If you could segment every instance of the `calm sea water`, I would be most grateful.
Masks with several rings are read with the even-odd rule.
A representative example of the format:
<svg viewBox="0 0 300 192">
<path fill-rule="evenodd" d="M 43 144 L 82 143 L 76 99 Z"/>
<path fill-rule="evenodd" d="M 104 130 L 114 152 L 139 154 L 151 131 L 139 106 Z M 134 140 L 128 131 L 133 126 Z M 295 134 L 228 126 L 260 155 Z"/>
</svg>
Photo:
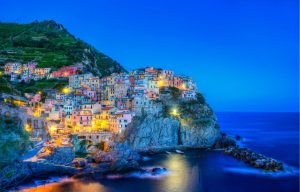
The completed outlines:
<svg viewBox="0 0 300 192">
<path fill-rule="evenodd" d="M 54 183 L 41 185 L 38 180 L 22 187 L 21 191 L 74 191 L 78 192 L 85 191 L 114 192 L 118 191 L 129 192 L 203 192 L 214 192 L 218 191 L 229 192 L 288 192 L 299 191 L 299 178 L 298 174 L 299 164 L 299 113 L 219 113 L 218 116 L 221 127 L 223 131 L 233 135 L 241 135 L 244 139 L 242 144 L 256 151 L 284 162 L 289 167 L 290 171 L 278 174 L 271 174 L 251 167 L 242 162 L 224 154 L 220 151 L 191 151 L 187 152 L 183 155 L 177 154 L 163 154 L 150 157 L 143 165 L 145 167 L 166 167 L 169 171 L 162 175 L 153 177 L 151 176 L 134 174 L 123 176 L 113 175 L 105 179 L 89 178 L 85 178 L 78 180 L 67 178 Z"/>
</svg>

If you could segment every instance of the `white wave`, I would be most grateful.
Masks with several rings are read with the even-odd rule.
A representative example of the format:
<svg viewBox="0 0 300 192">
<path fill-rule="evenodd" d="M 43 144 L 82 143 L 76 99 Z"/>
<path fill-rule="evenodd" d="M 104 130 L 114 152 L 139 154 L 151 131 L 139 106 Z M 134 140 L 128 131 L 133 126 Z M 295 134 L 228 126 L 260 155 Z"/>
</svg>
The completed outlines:
<svg viewBox="0 0 300 192">
<path fill-rule="evenodd" d="M 167 175 L 171 172 L 167 170 L 166 170 L 156 174 L 152 173 L 151 171 L 154 167 L 153 168 L 149 168 L 145 169 L 147 171 L 145 172 L 138 171 L 125 174 L 110 174 L 105 177 L 108 179 L 113 179 L 130 178 L 149 179 L 158 179 Z"/>
<path fill-rule="evenodd" d="M 299 169 L 297 168 L 286 166 L 284 171 L 278 171 L 276 172 L 263 170 L 256 168 L 250 168 L 252 167 L 247 168 L 231 167 L 224 168 L 225 173 L 226 172 L 229 172 L 241 174 L 248 175 L 257 175 L 269 177 L 282 177 L 297 176 L 299 173 Z"/>
</svg>

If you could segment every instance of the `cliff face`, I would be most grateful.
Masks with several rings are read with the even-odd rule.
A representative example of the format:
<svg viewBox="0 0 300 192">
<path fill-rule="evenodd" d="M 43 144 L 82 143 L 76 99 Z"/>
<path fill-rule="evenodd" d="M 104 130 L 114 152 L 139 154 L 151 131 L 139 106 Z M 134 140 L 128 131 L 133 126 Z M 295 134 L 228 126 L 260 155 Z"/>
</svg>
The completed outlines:
<svg viewBox="0 0 300 192">
<path fill-rule="evenodd" d="M 167 118 L 154 115 L 151 114 L 144 117 L 135 118 L 131 128 L 130 133 L 128 131 L 127 139 L 130 146 L 134 149 L 147 149 L 163 147 L 172 147 L 178 145 L 180 137 L 178 133 L 180 129 L 180 122 L 173 118 L 167 117 Z"/>
<path fill-rule="evenodd" d="M 215 114 L 210 107 L 206 104 L 202 104 L 195 102 L 191 102 L 193 103 L 189 103 L 184 107 L 183 105 L 184 110 L 187 110 L 185 114 L 181 115 L 180 120 L 181 118 L 181 126 L 180 133 L 182 145 L 194 147 L 211 147 L 220 137 L 220 131 Z"/>
<path fill-rule="evenodd" d="M 204 148 L 208 147 L 212 147 L 215 143 L 220 137 L 220 131 L 218 127 L 215 126 L 217 126 L 216 122 L 208 125 L 199 125 L 195 124 L 187 125 L 182 125 L 180 129 L 180 132 L 181 144 L 185 146 L 194 147 L 204 147 Z"/>
<path fill-rule="evenodd" d="M 1 150 L 0 157 L 0 171 L 3 165 L 4 166 L 8 164 L 13 162 L 21 156 L 30 146 L 29 136 L 27 132 L 23 129 L 26 116 L 19 110 L 18 112 L 17 108 L 11 108 L 0 105 L 0 152 Z"/>
<path fill-rule="evenodd" d="M 184 101 L 172 96 L 172 94 L 167 93 L 161 97 L 161 101 L 157 105 L 161 105 L 162 110 L 157 113 L 148 114 L 144 114 L 135 118 L 130 125 L 125 134 L 125 140 L 134 150 L 144 150 L 183 146 L 188 147 L 202 148 L 212 147 L 221 136 L 220 131 L 215 114 L 209 106 L 203 100 L 199 99 L 196 101 Z M 172 115 L 172 111 L 176 106 L 177 113 Z"/>
</svg>

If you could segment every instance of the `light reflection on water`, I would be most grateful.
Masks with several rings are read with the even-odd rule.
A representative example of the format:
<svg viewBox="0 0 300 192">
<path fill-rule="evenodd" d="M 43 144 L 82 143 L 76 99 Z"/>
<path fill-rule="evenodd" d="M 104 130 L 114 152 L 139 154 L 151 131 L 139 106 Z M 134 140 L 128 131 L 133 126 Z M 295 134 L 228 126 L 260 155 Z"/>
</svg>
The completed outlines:
<svg viewBox="0 0 300 192">
<path fill-rule="evenodd" d="M 163 189 L 165 190 L 163 191 L 190 191 L 195 188 L 198 183 L 199 179 L 199 168 L 196 166 L 189 167 L 186 157 L 183 155 L 171 154 L 173 155 L 168 155 L 168 158 L 162 163 L 164 167 L 167 167 L 170 171 L 171 169 L 171 174 L 164 178 L 163 177 L 162 188 L 157 189 L 157 191 Z"/>
<path fill-rule="evenodd" d="M 60 182 L 47 184 L 35 187 L 24 189 L 23 189 L 19 191 L 26 192 L 74 192 L 87 192 L 85 191 L 92 192 L 103 192 L 108 191 L 104 186 L 99 183 L 93 182 L 85 183 L 80 181 L 74 180 L 70 180 L 68 181 Z"/>
<path fill-rule="evenodd" d="M 54 183 L 37 186 L 31 186 L 34 188 L 26 188 L 19 191 L 28 192 L 87 192 L 116 192 L 120 191 L 125 192 L 185 192 L 222 191 L 228 189 L 224 191 L 239 192 L 243 189 L 248 192 L 259 191 L 265 191 L 282 192 L 282 189 L 292 189 L 286 191 L 294 191 L 297 187 L 296 183 L 300 177 L 293 175 L 288 175 L 283 178 L 273 177 L 271 174 L 269 178 L 256 172 L 258 174 L 243 174 L 250 167 L 245 164 L 231 157 L 225 155 L 220 151 L 191 151 L 184 154 L 185 155 L 173 154 L 169 155 L 165 154 L 154 156 L 152 160 L 147 161 L 144 166 L 147 167 L 165 167 L 169 170 L 168 174 L 164 174 L 153 178 L 141 175 L 138 177 L 123 177 L 111 179 L 86 177 L 78 180 L 74 179 L 65 180 L 61 182 Z M 240 168 L 236 171 L 223 171 L 228 167 L 235 167 Z"/>
<path fill-rule="evenodd" d="M 141 181 L 145 179 L 159 179 L 160 181 L 158 185 L 154 186 L 154 191 L 172 191 L 189 191 L 189 189 L 193 189 L 199 180 L 199 169 L 197 166 L 189 167 L 186 157 L 183 155 L 175 154 L 170 155 L 160 155 L 165 157 L 160 164 L 160 167 L 165 167 L 169 170 L 166 175 L 164 172 L 163 174 L 151 177 L 144 177 L 144 175 L 140 175 L 134 178 L 139 178 L 138 181 Z M 106 182 L 106 186 L 101 183 L 101 180 L 96 181 L 92 179 L 85 181 L 73 179 L 67 179 L 59 182 L 51 183 L 46 184 L 38 186 L 28 186 L 31 188 L 24 188 L 19 191 L 26 192 L 48 192 L 67 191 L 86 192 L 84 191 L 100 192 L 104 192 L 111 191 L 109 186 Z M 116 177 L 108 177 L 111 183 L 115 180 L 121 180 L 129 177 L 125 176 L 120 178 L 118 174 Z"/>
<path fill-rule="evenodd" d="M 162 183 L 163 187 L 166 191 L 181 191 L 179 190 L 184 191 L 186 190 L 183 190 L 187 188 L 187 181 L 188 177 L 187 168 L 187 163 L 185 159 L 182 155 L 168 155 L 168 157 L 163 164 L 164 167 L 168 167 L 169 170 L 171 170 L 171 174 L 165 178 L 164 177 L 164 182 Z M 182 177 L 182 179 L 178 179 L 177 175 L 180 174 Z"/>
<path fill-rule="evenodd" d="M 275 192 L 292 191 L 299 191 L 299 132 L 298 128 L 299 122 L 299 114 L 225 114 L 225 116 L 219 115 L 220 124 L 224 131 L 234 135 L 240 135 L 246 140 L 245 145 L 256 151 L 279 160 L 295 168 L 294 174 L 287 173 L 276 175 L 262 174 L 260 170 L 253 169 L 243 162 L 223 154 L 221 151 L 189 151 L 182 155 L 174 153 L 170 155 L 164 154 L 152 156 L 142 164 L 146 167 L 164 167 L 168 169 L 169 173 L 162 176 L 153 178 L 149 177 L 130 178 L 122 177 L 117 179 L 85 178 L 78 180 L 70 180 L 49 184 L 39 186 L 31 189 L 28 187 L 22 191 L 35 192 L 57 192 L 61 191 L 66 192 L 81 192 L 85 191 L 92 192 L 153 192 L 201 192 L 205 191 L 213 192 L 217 191 L 244 192 L 263 192 L 270 191 Z"/>
</svg>

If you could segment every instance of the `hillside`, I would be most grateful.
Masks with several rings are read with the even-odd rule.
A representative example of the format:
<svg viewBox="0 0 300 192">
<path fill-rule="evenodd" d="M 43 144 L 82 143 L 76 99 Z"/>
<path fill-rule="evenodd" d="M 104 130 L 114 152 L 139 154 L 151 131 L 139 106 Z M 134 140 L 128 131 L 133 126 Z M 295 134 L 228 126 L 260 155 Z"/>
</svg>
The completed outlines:
<svg viewBox="0 0 300 192">
<path fill-rule="evenodd" d="M 49 21 L 35 22 L 28 24 L 4 23 L 0 23 L 0 65 L 2 65 L 8 61 L 18 61 L 22 62 L 33 61 L 33 60 L 38 62 L 38 67 L 50 67 L 54 69 L 61 68 L 59 67 L 70 65 L 81 62 L 85 65 L 87 69 L 96 75 L 101 76 L 109 75 L 114 72 L 126 71 L 119 63 L 102 53 L 98 51 L 90 45 L 70 34 L 62 25 L 51 20 Z"/>
</svg>

